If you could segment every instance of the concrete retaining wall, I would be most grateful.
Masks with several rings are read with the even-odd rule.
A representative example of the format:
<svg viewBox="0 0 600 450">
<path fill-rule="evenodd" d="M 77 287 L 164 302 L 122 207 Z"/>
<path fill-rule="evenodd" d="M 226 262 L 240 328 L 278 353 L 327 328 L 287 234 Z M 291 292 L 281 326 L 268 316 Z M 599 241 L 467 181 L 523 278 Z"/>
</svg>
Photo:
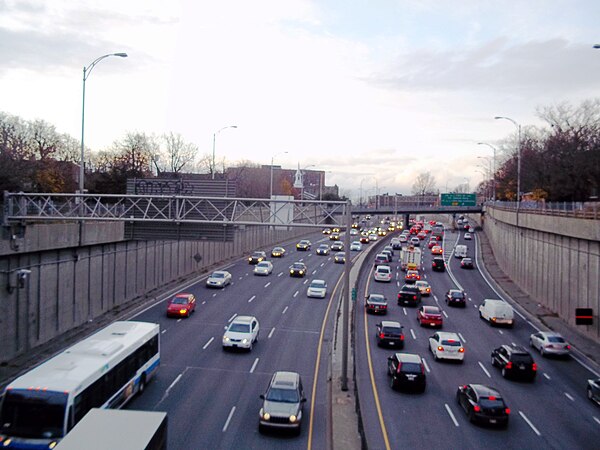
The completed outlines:
<svg viewBox="0 0 600 450">
<path fill-rule="evenodd" d="M 570 324 L 575 325 L 575 307 L 591 307 L 594 312 L 594 326 L 577 326 L 578 330 L 594 339 L 600 339 L 600 221 L 597 220 L 550 216 L 520 212 L 517 218 L 516 212 L 487 207 L 483 223 L 483 228 L 491 244 L 496 260 L 505 273 L 526 293 Z"/>
<path fill-rule="evenodd" d="M 27 226 L 18 251 L 7 248 L 0 255 L 0 363 L 4 363 L 73 329 L 110 311 L 116 312 L 134 302 L 142 302 L 166 285 L 194 274 L 208 271 L 218 263 L 247 254 L 255 249 L 269 250 L 273 245 L 307 234 L 311 229 L 298 228 L 272 230 L 264 226 L 242 227 L 236 229 L 234 242 L 184 241 L 122 241 L 122 224 L 93 225 L 91 230 L 84 228 L 80 239 L 77 225 L 65 224 Z M 26 269 L 31 271 L 22 288 L 17 288 L 17 269 Z M 80 240 L 88 245 L 79 246 Z"/>
</svg>

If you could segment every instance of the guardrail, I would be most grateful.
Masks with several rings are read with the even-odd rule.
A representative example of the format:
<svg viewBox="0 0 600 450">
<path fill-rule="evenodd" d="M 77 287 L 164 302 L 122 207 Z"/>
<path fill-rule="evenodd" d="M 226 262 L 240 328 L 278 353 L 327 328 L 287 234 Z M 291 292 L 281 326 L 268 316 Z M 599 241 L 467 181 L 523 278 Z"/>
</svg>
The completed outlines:
<svg viewBox="0 0 600 450">
<path fill-rule="evenodd" d="M 511 211 L 516 211 L 518 208 L 521 213 L 528 213 L 548 215 L 568 217 L 596 220 L 600 219 L 600 202 L 550 202 L 528 201 L 522 201 L 519 206 L 517 202 L 499 201 L 488 201 L 484 205 L 500 209 Z"/>
</svg>

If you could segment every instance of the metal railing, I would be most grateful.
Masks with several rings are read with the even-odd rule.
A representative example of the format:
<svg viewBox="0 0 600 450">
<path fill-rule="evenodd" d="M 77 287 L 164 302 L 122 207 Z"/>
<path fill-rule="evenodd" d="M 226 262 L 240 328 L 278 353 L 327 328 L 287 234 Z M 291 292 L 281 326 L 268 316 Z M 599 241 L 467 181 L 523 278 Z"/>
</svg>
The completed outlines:
<svg viewBox="0 0 600 450">
<path fill-rule="evenodd" d="M 518 209 L 522 213 L 529 213 L 558 216 L 578 218 L 596 220 L 600 219 L 600 202 L 552 202 L 530 201 L 521 201 L 519 206 L 517 202 L 503 201 L 489 201 L 484 204 L 490 206 L 500 209 L 514 211 Z"/>
</svg>

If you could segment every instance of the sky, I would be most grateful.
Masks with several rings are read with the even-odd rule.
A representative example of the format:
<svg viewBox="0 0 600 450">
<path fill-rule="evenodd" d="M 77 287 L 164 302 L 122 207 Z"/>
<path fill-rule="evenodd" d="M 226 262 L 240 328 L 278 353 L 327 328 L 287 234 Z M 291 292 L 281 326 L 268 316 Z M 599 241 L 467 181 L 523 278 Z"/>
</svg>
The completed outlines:
<svg viewBox="0 0 600 450">
<path fill-rule="evenodd" d="M 495 116 L 508 116 L 524 127 L 545 125 L 537 115 L 539 108 L 600 97 L 600 51 L 592 47 L 600 42 L 600 2 L 596 0 L 368 0 L 164 0 L 0 0 L 0 110 L 27 120 L 42 119 L 56 126 L 58 131 L 81 139 L 82 69 L 101 55 L 126 51 L 128 58 L 108 57 L 95 66 L 86 80 L 85 144 L 94 151 L 106 148 L 129 132 L 178 133 L 198 146 L 200 155 L 212 154 L 214 136 L 216 161 L 244 161 L 326 171 L 326 185 L 338 184 L 343 195 L 410 194 L 416 176 L 430 171 L 442 193 L 466 182 L 472 190 L 489 171 L 492 149 L 477 142 L 499 146 L 511 139 L 517 128 L 507 120 L 494 120 Z"/>
</svg>

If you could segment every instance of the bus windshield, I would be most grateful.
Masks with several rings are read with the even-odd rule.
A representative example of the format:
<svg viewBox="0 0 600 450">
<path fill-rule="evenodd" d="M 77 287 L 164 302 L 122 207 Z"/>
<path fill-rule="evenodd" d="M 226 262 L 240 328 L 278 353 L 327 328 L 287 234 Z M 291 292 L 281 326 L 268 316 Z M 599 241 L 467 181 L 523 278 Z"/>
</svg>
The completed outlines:
<svg viewBox="0 0 600 450">
<path fill-rule="evenodd" d="M 65 413 L 67 402 L 68 394 L 51 391 L 33 391 L 17 389 L 10 389 L 6 391 L 0 412 L 0 434 L 16 437 L 48 439 L 63 437 Z"/>
</svg>

